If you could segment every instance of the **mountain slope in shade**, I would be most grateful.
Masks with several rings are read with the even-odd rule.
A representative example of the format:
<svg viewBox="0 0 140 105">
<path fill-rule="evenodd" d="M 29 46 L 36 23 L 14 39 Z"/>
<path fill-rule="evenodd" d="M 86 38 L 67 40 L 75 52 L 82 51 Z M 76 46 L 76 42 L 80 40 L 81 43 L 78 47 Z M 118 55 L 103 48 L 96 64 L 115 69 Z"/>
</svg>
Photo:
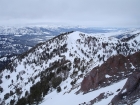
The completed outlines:
<svg viewBox="0 0 140 105">
<path fill-rule="evenodd" d="M 97 77 L 104 81 L 95 81 L 94 78 L 95 74 L 90 72 L 97 72 L 93 70 L 102 68 L 102 63 L 104 66 L 106 62 L 112 62 L 107 60 L 113 58 L 117 61 L 114 62 L 118 62 L 121 60 L 117 60 L 118 56 L 122 57 L 124 60 L 128 55 L 132 55 L 140 50 L 140 39 L 135 42 L 135 40 L 129 41 L 124 42 L 116 38 L 111 37 L 95 36 L 97 37 L 92 36 L 79 32 L 69 32 L 60 35 L 52 39 L 37 45 L 25 53 L 18 57 L 3 70 L 0 75 L 0 82 L 1 80 L 0 89 L 1 93 L 0 94 L 0 99 L 1 97 L 0 103 L 5 104 L 9 103 L 13 105 L 17 103 L 17 105 L 26 104 L 48 104 L 53 103 L 50 105 L 56 105 L 60 103 L 65 104 L 69 104 L 67 100 L 71 98 L 71 102 L 73 105 L 82 104 L 91 104 L 92 100 L 97 97 L 102 93 L 109 99 L 106 103 L 111 102 L 112 98 L 120 91 L 117 91 L 118 88 L 122 89 L 127 77 L 118 79 L 117 71 L 115 71 L 114 70 L 115 74 L 110 74 L 106 72 L 106 67 L 103 71 L 103 76 Z M 81 88 L 87 85 L 84 82 L 86 77 L 88 78 L 90 74 L 89 81 L 90 87 L 85 88 L 87 89 Z M 106 82 L 103 78 L 109 78 L 114 76 L 112 75 L 116 75 L 116 77 L 108 83 L 103 83 Z M 116 65 L 109 70 L 113 72 L 113 69 L 118 70 L 114 67 L 119 67 Z M 63 101 L 60 100 L 60 97 L 63 97 Z M 96 86 L 97 82 L 101 84 Z M 100 102 L 104 101 L 103 98 Z M 94 81 L 96 84 L 94 86 Z M 132 62 L 128 62 L 128 64 Z M 119 80 L 123 80 L 119 82 Z"/>
</svg>

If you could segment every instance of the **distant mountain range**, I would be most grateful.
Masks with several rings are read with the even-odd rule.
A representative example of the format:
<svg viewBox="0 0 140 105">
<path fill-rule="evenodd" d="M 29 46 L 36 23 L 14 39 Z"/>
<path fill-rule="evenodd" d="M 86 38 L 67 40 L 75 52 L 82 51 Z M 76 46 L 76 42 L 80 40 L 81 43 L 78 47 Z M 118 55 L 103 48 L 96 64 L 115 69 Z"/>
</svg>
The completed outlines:
<svg viewBox="0 0 140 105">
<path fill-rule="evenodd" d="M 132 104 L 136 105 L 140 103 L 140 93 L 139 95 L 140 87 L 139 81 L 140 77 L 140 29 L 126 30 L 120 30 L 116 29 L 115 31 L 111 30 L 104 29 L 105 32 L 93 32 L 89 33 L 78 31 L 72 31 L 63 33 L 48 40 L 43 42 L 39 43 L 25 52 L 19 55 L 14 57 L 11 62 L 5 66 L 1 71 L 0 76 L 0 104 L 3 105 L 9 104 L 12 105 L 27 105 L 25 104 L 34 105 L 32 104 L 41 105 L 59 105 L 57 104 L 66 105 L 115 105 Z"/>
</svg>

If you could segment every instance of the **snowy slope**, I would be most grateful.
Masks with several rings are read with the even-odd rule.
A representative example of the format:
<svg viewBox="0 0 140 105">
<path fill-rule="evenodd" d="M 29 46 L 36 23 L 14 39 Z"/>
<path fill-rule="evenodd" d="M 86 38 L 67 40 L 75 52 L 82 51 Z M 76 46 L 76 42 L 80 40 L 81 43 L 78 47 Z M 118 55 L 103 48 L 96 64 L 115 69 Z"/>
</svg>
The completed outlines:
<svg viewBox="0 0 140 105">
<path fill-rule="evenodd" d="M 107 104 L 116 93 L 115 92 L 118 88 L 122 88 L 122 84 L 124 84 L 126 80 L 121 81 L 110 86 L 105 88 L 102 88 L 96 91 L 90 92 L 86 94 L 79 93 L 78 95 L 75 94 L 79 89 L 84 76 L 88 74 L 94 67 L 99 66 L 105 62 L 109 58 L 118 54 L 122 54 L 126 56 L 134 53 L 140 50 L 139 47 L 131 46 L 131 42 L 122 42 L 118 39 L 113 37 L 93 36 L 81 33 L 77 31 L 78 32 L 68 33 L 62 34 L 50 40 L 40 44 L 33 48 L 29 51 L 23 54 L 16 59 L 7 67 L 3 71 L 0 75 L 1 80 L 4 81 L 0 85 L 3 89 L 3 92 L 0 93 L 0 98 L 1 98 L 0 102 L 5 104 L 11 102 L 11 100 L 15 100 L 15 103 L 20 99 L 25 96 L 26 92 L 31 93 L 31 88 L 43 79 L 42 77 L 46 78 L 52 73 L 54 75 L 48 83 L 50 87 L 49 90 L 44 98 L 42 105 L 48 104 L 55 105 L 59 104 L 66 105 L 67 102 L 71 102 L 74 105 L 80 104 L 84 102 L 89 102 L 89 101 L 100 94 L 97 93 L 106 92 L 111 92 L 114 94 L 108 98 L 108 100 L 103 100 L 103 102 L 106 101 Z M 59 93 L 57 93 L 55 88 L 53 88 L 53 79 L 60 76 L 63 80 L 60 85 L 62 91 Z M 139 39 L 136 45 L 140 46 L 140 39 Z M 65 67 L 68 69 L 62 69 L 58 71 L 60 67 Z M 63 97 L 63 101 L 58 100 Z M 126 46 L 130 46 L 128 50 Z M 91 95 L 96 94 L 95 96 Z M 25 97 L 28 98 L 28 95 Z"/>
<path fill-rule="evenodd" d="M 126 80 L 127 79 L 123 80 L 117 83 L 115 83 L 111 85 L 104 88 L 101 88 L 95 91 L 90 92 L 86 94 L 82 94 L 82 93 L 76 95 L 75 93 L 78 89 L 78 88 L 73 90 L 69 93 L 62 93 L 64 92 L 58 93 L 55 91 L 50 94 L 47 95 L 44 100 L 42 104 L 40 105 L 57 105 L 58 103 L 62 105 L 77 105 L 81 104 L 85 102 L 88 104 L 90 104 L 90 101 L 95 98 L 101 93 L 105 92 L 106 93 L 112 93 L 114 94 L 110 96 L 106 99 L 103 99 L 103 100 L 99 102 L 94 104 L 95 105 L 105 105 L 109 104 L 110 100 L 119 92 L 115 92 L 119 89 L 121 89 L 126 81 Z M 61 86 L 63 87 L 63 83 Z"/>
</svg>

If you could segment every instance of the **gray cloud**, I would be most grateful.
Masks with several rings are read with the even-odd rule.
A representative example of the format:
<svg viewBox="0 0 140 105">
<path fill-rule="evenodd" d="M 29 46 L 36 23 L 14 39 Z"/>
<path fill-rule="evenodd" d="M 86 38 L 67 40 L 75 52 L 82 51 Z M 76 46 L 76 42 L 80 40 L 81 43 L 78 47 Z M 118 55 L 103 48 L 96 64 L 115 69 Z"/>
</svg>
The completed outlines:
<svg viewBox="0 0 140 105">
<path fill-rule="evenodd" d="M 139 13 L 140 8 L 139 3 L 140 5 L 140 0 L 77 0 L 73 1 L 67 0 L 0 0 L 0 23 L 3 24 L 9 24 L 38 23 L 45 23 L 49 22 L 60 23 L 64 23 L 78 25 L 86 25 L 103 27 L 107 26 L 107 27 L 111 26 L 116 27 L 114 26 L 121 27 L 136 27 L 140 26 L 140 11 Z"/>
</svg>

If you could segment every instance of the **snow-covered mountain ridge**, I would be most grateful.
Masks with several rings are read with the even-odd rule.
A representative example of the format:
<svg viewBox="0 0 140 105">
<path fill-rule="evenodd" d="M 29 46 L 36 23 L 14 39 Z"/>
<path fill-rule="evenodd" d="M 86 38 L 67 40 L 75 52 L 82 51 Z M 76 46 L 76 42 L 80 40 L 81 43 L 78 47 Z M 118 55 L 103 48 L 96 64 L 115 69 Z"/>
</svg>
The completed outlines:
<svg viewBox="0 0 140 105">
<path fill-rule="evenodd" d="M 5 27 L 1 26 L 0 29 L 0 35 L 40 35 L 44 34 L 48 35 L 49 34 L 49 30 L 51 31 L 52 30 L 48 29 L 41 27 L 11 27 L 13 26 L 9 27 Z"/>
<path fill-rule="evenodd" d="M 71 32 L 62 34 L 51 39 L 45 42 L 39 44 L 34 47 L 27 52 L 18 57 L 3 70 L 0 75 L 1 80 L 0 89 L 1 93 L 0 94 L 1 101 L 0 102 L 2 105 L 10 103 L 12 105 L 18 104 L 16 105 L 34 104 L 32 103 L 45 105 L 48 104 L 55 105 L 60 101 L 55 99 L 59 97 L 66 97 L 66 101 L 69 97 L 70 98 L 74 100 L 74 98 L 78 100 L 72 102 L 72 105 L 83 104 L 91 101 L 95 97 L 99 95 L 95 91 L 91 92 L 96 96 L 83 99 L 88 96 L 91 96 L 91 93 L 89 93 L 94 87 L 90 88 L 86 91 L 88 93 L 84 96 L 82 93 L 84 91 L 81 87 L 81 83 L 83 84 L 84 77 L 87 77 L 94 68 L 98 66 L 99 67 L 111 57 L 120 54 L 126 57 L 126 56 L 134 54 L 140 50 L 140 38 L 138 38 L 140 34 L 131 40 L 123 42 L 119 39 L 113 37 L 97 36 L 96 37 L 79 32 Z M 116 93 L 115 93 L 116 89 L 111 91 L 115 94 L 108 97 L 110 101 L 106 101 L 109 103 Z M 106 92 L 107 86 L 105 89 L 101 88 L 100 90 Z M 119 88 L 119 83 L 117 83 L 112 86 L 118 86 Z M 64 102 L 59 102 L 64 105 L 68 103 Z M 109 78 L 109 74 L 106 74 L 106 77 Z M 126 80 L 123 80 L 122 83 L 124 84 Z M 80 94 L 76 95 L 75 96 L 75 92 Z M 98 104 L 97 102 L 94 104 Z M 69 96 L 74 96 L 70 97 Z"/>
<path fill-rule="evenodd" d="M 0 26 L 0 35 L 13 35 L 17 36 L 30 35 L 47 35 L 51 36 L 53 35 L 57 35 L 61 33 L 70 31 L 75 30 L 87 32 L 91 33 L 102 32 L 107 32 L 107 30 L 100 28 L 99 29 L 97 28 L 84 27 L 74 26 L 73 27 L 69 26 L 54 26 L 50 25 L 42 26 L 36 25 L 38 26 L 32 26 L 28 25 L 30 26 Z"/>
<path fill-rule="evenodd" d="M 29 25 L 25 26 L 0 26 L 0 35 L 13 35 L 17 36 L 30 35 L 46 35 L 48 36 L 57 35 L 64 32 L 73 31 L 78 31 L 88 33 L 93 33 L 99 35 L 99 34 L 107 36 L 114 36 L 118 38 L 122 38 L 131 36 L 131 35 L 135 34 L 140 31 L 140 29 L 138 28 L 134 29 L 116 28 L 104 28 L 92 27 L 76 26 L 59 25 Z"/>
</svg>

